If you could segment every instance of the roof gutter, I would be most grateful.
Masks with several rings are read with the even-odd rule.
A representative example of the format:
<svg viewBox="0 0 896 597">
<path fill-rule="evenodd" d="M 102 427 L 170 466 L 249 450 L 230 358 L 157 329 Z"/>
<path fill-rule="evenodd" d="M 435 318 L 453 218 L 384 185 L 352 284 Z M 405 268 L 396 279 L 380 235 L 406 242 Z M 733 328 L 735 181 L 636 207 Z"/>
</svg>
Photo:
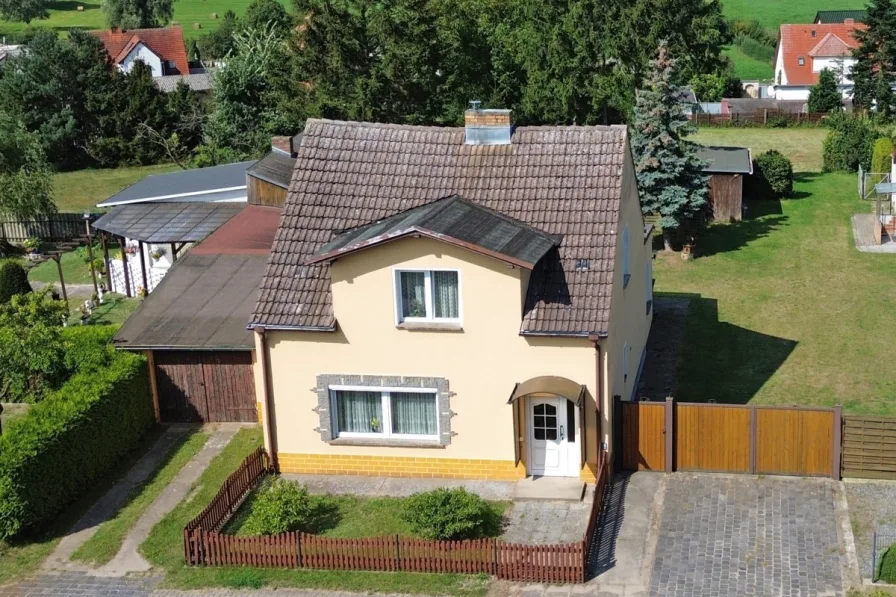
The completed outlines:
<svg viewBox="0 0 896 597">
<path fill-rule="evenodd" d="M 142 351 L 146 350 L 161 351 L 207 352 L 210 351 L 233 352 L 245 352 L 254 350 L 254 346 L 185 346 L 163 345 L 115 345 L 115 350 L 129 350 Z"/>
<path fill-rule="evenodd" d="M 271 465 L 274 470 L 279 470 L 275 445 L 271 413 L 272 409 L 269 374 L 269 357 L 264 326 L 255 328 L 257 351 L 257 366 L 261 367 L 262 393 L 262 421 L 264 441 L 264 445 L 269 457 Z"/>
<path fill-rule="evenodd" d="M 249 323 L 246 329 L 253 330 L 264 329 L 276 331 L 296 331 L 319 332 L 336 332 L 336 326 L 295 326 L 273 325 L 258 323 Z"/>
<path fill-rule="evenodd" d="M 542 337 L 575 337 L 592 339 L 592 337 L 600 338 L 604 338 L 608 337 L 608 332 L 603 331 L 597 332 L 579 331 L 581 332 L 571 332 L 549 331 L 544 332 L 520 331 L 519 335 L 523 336 Z"/>
<path fill-rule="evenodd" d="M 603 404 L 602 355 L 602 349 L 600 344 L 600 340 L 608 336 L 590 335 L 589 338 L 593 343 L 595 350 L 595 366 L 596 394 L 595 398 L 596 404 L 596 419 L 597 439 L 598 467 L 600 464 L 601 453 L 603 449 L 604 451 L 602 425 L 602 416 L 601 411 Z M 610 467 L 612 470 L 612 460 L 609 460 Z"/>
</svg>

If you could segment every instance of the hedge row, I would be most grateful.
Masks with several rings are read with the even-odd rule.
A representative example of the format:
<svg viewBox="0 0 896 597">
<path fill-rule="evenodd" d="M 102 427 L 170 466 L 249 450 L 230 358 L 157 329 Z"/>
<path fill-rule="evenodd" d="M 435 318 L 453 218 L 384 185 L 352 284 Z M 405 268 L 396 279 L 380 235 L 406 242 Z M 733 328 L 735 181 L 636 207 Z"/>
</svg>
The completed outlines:
<svg viewBox="0 0 896 597">
<path fill-rule="evenodd" d="M 112 469 L 124 454 L 133 449 L 154 421 L 145 358 L 129 353 L 113 353 L 103 368 L 86 367 L 32 408 L 23 419 L 14 423 L 0 439 L 0 538 L 9 538 L 40 527 L 52 520 L 70 504 L 81 496 L 101 477 Z"/>
</svg>

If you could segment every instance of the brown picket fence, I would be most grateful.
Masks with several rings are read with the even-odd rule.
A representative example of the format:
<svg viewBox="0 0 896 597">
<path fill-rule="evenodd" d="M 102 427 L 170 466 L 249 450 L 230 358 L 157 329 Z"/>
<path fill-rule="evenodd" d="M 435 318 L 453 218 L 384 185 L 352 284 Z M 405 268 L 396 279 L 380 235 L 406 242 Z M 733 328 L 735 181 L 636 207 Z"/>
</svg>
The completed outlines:
<svg viewBox="0 0 896 597">
<path fill-rule="evenodd" d="M 598 520 L 609 474 L 605 453 L 601 453 L 594 499 L 585 536 L 575 543 L 550 545 L 526 545 L 506 543 L 493 538 L 456 541 L 435 541 L 392 535 L 380 537 L 349 539 L 324 537 L 294 532 L 268 536 L 236 536 L 219 532 L 249 493 L 270 471 L 267 453 L 259 447 L 227 480 L 209 506 L 184 528 L 185 557 L 188 565 L 265 567 L 270 568 L 310 568 L 332 570 L 402 571 L 437 573 L 490 574 L 502 579 L 524 582 L 577 583 L 586 581 L 591 538 Z"/>
</svg>

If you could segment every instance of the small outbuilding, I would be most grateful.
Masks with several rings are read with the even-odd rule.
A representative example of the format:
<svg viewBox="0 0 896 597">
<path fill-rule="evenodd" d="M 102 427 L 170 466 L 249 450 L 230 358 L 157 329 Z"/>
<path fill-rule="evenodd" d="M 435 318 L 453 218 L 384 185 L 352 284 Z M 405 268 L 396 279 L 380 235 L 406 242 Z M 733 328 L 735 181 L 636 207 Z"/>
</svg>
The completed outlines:
<svg viewBox="0 0 896 597">
<path fill-rule="evenodd" d="M 113 339 L 117 348 L 143 352 L 149 362 L 151 386 L 157 420 L 164 422 L 253 422 L 257 420 L 255 382 L 253 368 L 255 356 L 253 335 L 247 328 L 280 218 L 280 209 L 248 205 L 179 259 L 156 288 L 122 326 Z"/>
<path fill-rule="evenodd" d="M 698 148 L 698 155 L 706 164 L 703 171 L 710 175 L 710 196 L 712 220 L 718 222 L 741 221 L 743 213 L 743 195 L 744 177 L 753 174 L 751 149 L 741 147 L 712 146 Z"/>
</svg>

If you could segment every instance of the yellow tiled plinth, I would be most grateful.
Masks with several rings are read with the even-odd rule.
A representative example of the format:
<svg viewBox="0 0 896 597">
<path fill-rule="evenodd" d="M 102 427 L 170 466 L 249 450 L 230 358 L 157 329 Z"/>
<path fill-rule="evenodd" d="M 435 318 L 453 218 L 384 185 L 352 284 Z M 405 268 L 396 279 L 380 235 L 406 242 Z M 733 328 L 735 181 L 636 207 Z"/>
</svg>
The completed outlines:
<svg viewBox="0 0 896 597">
<path fill-rule="evenodd" d="M 526 474 L 524 464 L 515 465 L 514 461 L 377 456 L 324 454 L 300 454 L 278 453 L 277 457 L 280 473 L 365 475 L 369 476 L 416 477 L 497 480 L 514 480 L 525 478 Z"/>
</svg>

